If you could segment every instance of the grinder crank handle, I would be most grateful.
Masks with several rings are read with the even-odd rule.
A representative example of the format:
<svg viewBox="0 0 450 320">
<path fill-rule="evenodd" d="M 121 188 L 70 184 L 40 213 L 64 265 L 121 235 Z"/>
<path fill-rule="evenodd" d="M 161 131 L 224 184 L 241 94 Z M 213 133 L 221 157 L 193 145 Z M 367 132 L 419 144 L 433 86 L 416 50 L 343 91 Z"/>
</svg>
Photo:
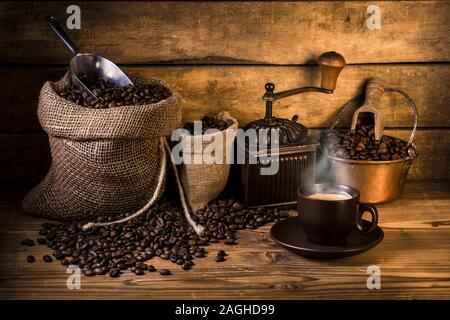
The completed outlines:
<svg viewBox="0 0 450 320">
<path fill-rule="evenodd" d="M 383 115 L 381 111 L 378 107 L 382 96 L 385 90 L 385 85 L 383 80 L 378 78 L 373 78 L 368 81 L 366 85 L 365 92 L 365 100 L 363 105 L 354 112 L 351 126 L 351 130 L 355 130 L 356 126 L 360 113 L 372 113 L 374 116 L 374 123 L 375 139 L 380 140 L 383 135 L 384 127 L 384 119 Z"/>
<path fill-rule="evenodd" d="M 329 51 L 331 52 L 326 52 L 320 55 L 318 62 L 320 68 L 321 74 L 321 88 L 328 90 L 332 93 L 336 87 L 337 79 L 340 73 L 346 64 L 344 57 L 338 53 L 333 51 Z"/>
</svg>

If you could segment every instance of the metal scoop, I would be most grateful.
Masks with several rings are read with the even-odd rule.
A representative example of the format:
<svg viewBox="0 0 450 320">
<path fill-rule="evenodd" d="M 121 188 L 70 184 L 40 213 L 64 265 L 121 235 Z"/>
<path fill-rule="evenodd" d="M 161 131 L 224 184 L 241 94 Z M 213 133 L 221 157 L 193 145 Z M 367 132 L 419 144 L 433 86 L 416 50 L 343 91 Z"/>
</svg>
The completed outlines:
<svg viewBox="0 0 450 320">
<path fill-rule="evenodd" d="M 83 82 L 83 79 L 102 79 L 119 87 L 128 86 L 133 84 L 123 71 L 112 62 L 104 57 L 95 54 L 85 53 L 81 53 L 80 51 L 72 41 L 66 34 L 57 22 L 54 17 L 47 17 L 46 20 L 50 26 L 64 43 L 71 52 L 75 55 L 71 60 L 69 65 L 72 82 L 79 90 L 86 91 L 89 96 L 95 99 L 98 99 Z"/>
</svg>

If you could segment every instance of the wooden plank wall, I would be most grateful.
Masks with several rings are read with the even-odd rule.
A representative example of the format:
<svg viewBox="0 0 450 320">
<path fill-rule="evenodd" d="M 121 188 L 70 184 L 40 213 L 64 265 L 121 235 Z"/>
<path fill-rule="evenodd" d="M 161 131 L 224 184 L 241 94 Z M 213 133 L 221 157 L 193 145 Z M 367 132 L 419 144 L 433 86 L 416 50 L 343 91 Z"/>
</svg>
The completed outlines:
<svg viewBox="0 0 450 320">
<path fill-rule="evenodd" d="M 226 109 L 238 118 L 241 125 L 263 116 L 265 107 L 261 99 L 266 81 L 273 81 L 280 90 L 307 85 L 317 85 L 320 79 L 317 66 L 311 63 L 324 51 L 336 50 L 346 57 L 348 65 L 341 74 L 335 95 L 324 95 L 311 93 L 282 100 L 273 105 L 276 116 L 287 117 L 298 114 L 302 123 L 313 129 L 323 129 L 331 124 L 340 105 L 359 93 L 367 79 L 375 76 L 385 79 L 389 86 L 401 88 L 410 94 L 417 104 L 420 118 L 416 141 L 420 155 L 412 167 L 410 176 L 415 179 L 450 178 L 450 36 L 450 1 L 410 1 L 238 2 L 59 2 L 0 2 L 0 144 L 0 182 L 15 183 L 35 183 L 43 177 L 50 163 L 48 142 L 35 116 L 39 89 L 46 80 L 56 80 L 64 74 L 70 55 L 44 21 L 44 17 L 52 14 L 64 25 L 67 5 L 76 4 L 81 8 L 81 30 L 67 31 L 83 51 L 99 53 L 118 63 L 130 72 L 138 72 L 163 79 L 183 96 L 184 119 L 188 120 Z M 411 130 L 413 115 L 406 102 L 396 94 L 384 94 L 382 104 L 388 133 L 406 138 Z M 378 5 L 381 9 L 381 30 L 369 30 L 366 25 L 368 5 Z"/>
</svg>

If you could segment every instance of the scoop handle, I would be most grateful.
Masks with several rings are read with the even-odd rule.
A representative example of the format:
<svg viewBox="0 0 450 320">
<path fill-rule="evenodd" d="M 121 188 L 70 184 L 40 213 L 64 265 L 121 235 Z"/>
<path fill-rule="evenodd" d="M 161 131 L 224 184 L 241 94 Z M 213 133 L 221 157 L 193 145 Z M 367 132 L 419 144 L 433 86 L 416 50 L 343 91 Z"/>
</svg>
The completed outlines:
<svg viewBox="0 0 450 320">
<path fill-rule="evenodd" d="M 365 106 L 369 106 L 378 107 L 379 104 L 382 96 L 385 90 L 385 82 L 381 79 L 377 78 L 373 78 L 368 81 L 366 85 L 365 100 L 364 104 Z"/>
<path fill-rule="evenodd" d="M 351 130 L 355 130 L 356 126 L 360 113 L 372 113 L 374 117 L 374 134 L 376 140 L 380 140 L 383 135 L 384 129 L 384 119 L 382 111 L 378 107 L 380 101 L 385 89 L 384 81 L 378 78 L 374 78 L 369 80 L 366 86 L 365 99 L 364 105 L 359 108 L 354 112 L 351 126 Z"/>
<path fill-rule="evenodd" d="M 54 17 L 50 16 L 46 17 L 47 22 L 53 30 L 63 42 L 70 51 L 75 55 L 79 54 L 81 52 L 80 51 L 74 43 L 67 35 L 58 23 Z"/>
</svg>

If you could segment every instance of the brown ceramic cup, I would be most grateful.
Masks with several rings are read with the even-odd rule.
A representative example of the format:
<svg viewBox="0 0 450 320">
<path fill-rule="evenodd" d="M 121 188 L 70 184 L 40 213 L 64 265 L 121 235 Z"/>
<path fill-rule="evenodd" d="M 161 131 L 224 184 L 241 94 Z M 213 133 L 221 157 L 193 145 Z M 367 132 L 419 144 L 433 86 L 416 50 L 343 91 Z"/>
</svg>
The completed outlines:
<svg viewBox="0 0 450 320">
<path fill-rule="evenodd" d="M 307 238 L 311 242 L 326 245 L 339 245 L 344 243 L 352 230 L 356 228 L 361 232 L 368 234 L 372 232 L 377 227 L 378 219 L 378 213 L 375 206 L 359 203 L 360 196 L 359 191 L 348 186 L 329 183 L 307 185 L 298 189 L 297 193 L 298 205 L 298 215 Z M 349 198 L 340 200 L 326 200 L 310 198 L 310 196 L 317 193 L 336 194 L 346 195 Z M 372 217 L 371 222 L 363 221 L 362 217 L 364 212 L 369 212 Z"/>
</svg>

